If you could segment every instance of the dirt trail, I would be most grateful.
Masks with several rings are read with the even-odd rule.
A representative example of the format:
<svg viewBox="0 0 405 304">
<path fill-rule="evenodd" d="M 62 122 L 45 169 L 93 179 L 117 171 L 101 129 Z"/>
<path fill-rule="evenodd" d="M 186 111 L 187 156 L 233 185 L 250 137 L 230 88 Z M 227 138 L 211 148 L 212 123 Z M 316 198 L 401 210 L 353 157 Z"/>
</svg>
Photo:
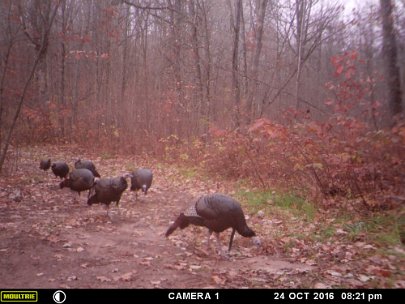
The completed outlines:
<svg viewBox="0 0 405 304">
<path fill-rule="evenodd" d="M 154 182 L 147 196 L 140 195 L 135 201 L 135 194 L 128 190 L 124 192 L 119 209 L 113 203 L 110 208 L 111 220 L 107 218 L 103 205 L 86 206 L 86 192 L 79 197 L 68 189 L 58 189 L 59 180 L 51 173 L 38 170 L 40 156 L 52 153 L 48 150 L 35 148 L 23 151 L 17 173 L 0 181 L 0 287 L 5 288 L 238 288 L 244 287 L 273 288 L 285 286 L 285 282 L 275 280 L 280 274 L 301 277 L 314 276 L 317 270 L 313 267 L 303 264 L 289 262 L 286 258 L 277 257 L 263 249 L 272 242 L 268 238 L 262 238 L 263 247 L 257 249 L 250 240 L 237 235 L 229 260 L 218 259 L 214 251 L 215 239 L 210 252 L 206 250 L 206 230 L 198 227 L 176 231 L 168 240 L 163 234 L 174 217 L 198 195 L 214 189 L 214 184 L 191 180 L 182 180 L 171 170 L 148 164 L 154 172 Z M 105 160 L 87 155 L 80 155 L 93 159 L 103 176 L 114 176 L 136 166 L 134 158 Z M 73 153 L 53 151 L 54 156 L 67 161 L 72 166 Z M 247 222 L 260 234 L 261 221 L 253 215 Z M 222 234 L 223 246 L 229 241 L 230 230 Z"/>
</svg>

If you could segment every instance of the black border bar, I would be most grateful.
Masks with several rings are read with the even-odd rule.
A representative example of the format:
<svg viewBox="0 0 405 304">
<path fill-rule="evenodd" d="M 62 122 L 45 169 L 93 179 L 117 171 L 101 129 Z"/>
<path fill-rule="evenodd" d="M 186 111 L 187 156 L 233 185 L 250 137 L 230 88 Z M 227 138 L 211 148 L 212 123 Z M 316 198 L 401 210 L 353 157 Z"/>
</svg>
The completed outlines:
<svg viewBox="0 0 405 304">
<path fill-rule="evenodd" d="M 190 302 L 195 303 L 199 302 L 210 303 L 248 303 L 253 301 L 256 303 L 388 303 L 402 303 L 405 299 L 405 289 L 20 289 L 1 289 L 0 291 L 38 291 L 38 304 L 58 303 L 54 300 L 66 300 L 58 304 L 94 303 L 101 304 L 105 303 L 112 304 L 117 303 L 121 304 L 130 303 L 177 303 Z M 54 295 L 58 290 L 64 291 L 55 298 Z M 64 299 L 63 293 L 65 293 L 67 299 Z M 0 304 L 6 302 L 1 301 Z"/>
</svg>

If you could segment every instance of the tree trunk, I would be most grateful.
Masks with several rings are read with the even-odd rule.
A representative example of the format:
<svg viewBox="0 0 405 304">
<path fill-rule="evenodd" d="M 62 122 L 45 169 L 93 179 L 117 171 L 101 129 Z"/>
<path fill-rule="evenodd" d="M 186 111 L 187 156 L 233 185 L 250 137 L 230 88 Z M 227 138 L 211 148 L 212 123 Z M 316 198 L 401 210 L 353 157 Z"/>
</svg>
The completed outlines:
<svg viewBox="0 0 405 304">
<path fill-rule="evenodd" d="M 62 5 L 61 7 L 62 13 L 61 34 L 62 32 L 61 45 L 61 66 L 60 70 L 61 72 L 60 95 L 60 103 L 61 109 L 58 111 L 61 134 L 62 138 L 66 137 L 65 136 L 65 121 L 64 117 L 65 101 L 65 67 L 66 49 L 66 45 L 65 40 L 67 36 L 67 27 L 66 4 L 66 0 L 62 0 Z"/>
<path fill-rule="evenodd" d="M 295 85 L 296 108 L 299 109 L 300 103 L 300 83 L 302 64 L 302 56 L 303 40 L 304 22 L 305 14 L 306 0 L 296 0 L 296 9 L 297 31 L 297 37 L 296 41 L 297 49 L 297 71 Z"/>
<path fill-rule="evenodd" d="M 142 62 L 143 66 L 144 98 L 144 109 L 145 113 L 144 122 L 145 120 L 144 127 L 148 130 L 152 127 L 151 120 L 151 114 L 152 110 L 150 106 L 149 87 L 149 79 L 148 52 L 148 44 L 149 18 L 149 14 L 147 14 L 144 21 L 143 42 L 142 58 L 143 58 Z"/>
<path fill-rule="evenodd" d="M 4 103 L 4 99 L 3 92 L 4 94 L 5 81 L 7 73 L 11 51 L 13 46 L 14 40 L 10 39 L 7 46 L 6 53 L 3 60 L 3 72 L 1 76 L 0 85 L 0 150 L 2 146 L 2 138 L 3 138 L 2 134 L 3 122 L 2 117 L 3 119 Z"/>
<path fill-rule="evenodd" d="M 392 11 L 393 5 L 392 0 L 380 0 L 380 4 L 382 20 L 383 34 L 383 55 L 385 59 L 386 71 L 386 80 L 388 87 L 388 101 L 391 114 L 393 119 L 397 115 L 402 113 L 403 109 L 402 104 L 402 97 L 400 79 L 400 74 L 397 59 L 397 51 L 396 38 L 394 30 L 394 23 Z M 391 121 L 395 124 L 395 120 Z"/>
<path fill-rule="evenodd" d="M 184 113 L 187 109 L 184 90 L 183 80 L 182 63 L 183 49 L 181 45 L 182 37 L 181 23 L 182 13 L 182 4 L 180 0 L 174 0 L 174 5 L 169 0 L 169 4 L 171 8 L 170 14 L 172 26 L 171 27 L 172 33 L 172 37 L 171 37 L 173 45 L 172 53 L 173 57 L 173 67 L 175 82 L 177 103 L 176 108 L 177 123 L 176 124 L 176 133 L 181 136 L 189 132 L 184 132 L 182 127 L 184 124 L 183 118 L 184 120 L 188 116 Z"/>
<path fill-rule="evenodd" d="M 81 98 L 80 89 L 81 79 L 82 81 L 81 75 L 82 77 L 81 69 L 83 68 L 80 60 L 76 60 L 74 63 L 75 67 L 74 72 L 74 81 L 72 103 L 72 111 L 73 109 L 72 117 L 70 121 L 70 129 L 72 133 L 74 132 L 79 120 L 79 99 Z M 85 18 L 87 24 L 80 23 L 80 29 L 78 32 L 81 37 L 85 33 L 89 33 L 91 25 L 92 19 L 91 3 L 89 0 L 87 8 L 87 14 Z M 94 92 L 94 88 L 92 86 L 94 79 L 94 74 L 92 80 L 88 82 L 88 92 Z M 78 50 L 83 50 L 84 46 L 84 41 L 82 38 L 78 46 Z"/>
<path fill-rule="evenodd" d="M 257 19 L 256 23 L 255 40 L 255 52 L 253 62 L 251 78 L 252 78 L 252 85 L 250 89 L 247 105 L 248 105 L 247 112 L 247 123 L 250 123 L 255 117 L 256 110 L 255 103 L 255 96 L 257 93 L 258 82 L 259 72 L 259 64 L 262 47 L 263 28 L 265 15 L 266 11 L 266 7 L 269 0 L 259 0 L 257 4 L 258 6 L 256 15 Z"/>
<path fill-rule="evenodd" d="M 199 50 L 199 39 L 198 35 L 199 21 L 198 22 L 199 17 L 195 9 L 194 5 L 195 5 L 194 1 L 188 1 L 189 9 L 192 20 L 191 24 L 192 30 L 192 34 L 191 36 L 195 70 L 196 74 L 195 76 L 196 78 L 195 84 L 197 88 L 196 87 L 195 101 L 197 110 L 195 122 L 197 131 L 201 124 L 201 119 L 204 115 L 204 110 L 203 108 L 205 104 L 204 100 L 202 76 L 201 67 L 201 62 Z"/>
<path fill-rule="evenodd" d="M 239 72 L 239 38 L 241 18 L 242 8 L 242 0 L 236 0 L 236 5 L 235 12 L 236 18 L 233 22 L 232 6 L 229 1 L 229 5 L 231 10 L 231 24 L 233 31 L 234 35 L 232 55 L 232 88 L 235 107 L 234 108 L 234 113 L 233 122 L 235 128 L 240 128 L 240 122 L 241 112 L 240 105 L 241 99 L 240 95 Z"/>
<path fill-rule="evenodd" d="M 246 34 L 246 30 L 244 14 L 243 10 L 242 9 L 241 18 L 241 29 L 242 49 L 242 54 L 243 60 L 242 58 L 243 66 L 243 70 L 242 74 L 243 80 L 243 86 L 242 97 L 244 101 L 246 99 L 248 95 L 249 83 L 248 79 L 249 79 L 248 75 L 247 48 Z"/>
<path fill-rule="evenodd" d="M 204 0 L 202 1 L 201 8 L 203 14 L 204 26 L 204 38 L 205 60 L 206 63 L 205 68 L 205 93 L 206 99 L 205 104 L 203 108 L 205 110 L 204 115 L 206 122 L 204 125 L 203 129 L 205 133 L 208 131 L 208 126 L 210 122 L 211 118 L 211 71 L 212 67 L 211 48 L 210 34 L 207 17 L 207 13 Z"/>
<path fill-rule="evenodd" d="M 125 28 L 122 30 L 124 31 L 122 55 L 122 72 L 121 85 L 119 105 L 118 106 L 120 117 L 119 121 L 120 125 L 119 127 L 122 128 L 124 127 L 124 122 L 126 103 L 126 91 L 128 80 L 128 64 L 129 66 L 128 59 L 128 32 L 130 28 L 130 7 L 128 6 L 125 13 Z"/>
</svg>

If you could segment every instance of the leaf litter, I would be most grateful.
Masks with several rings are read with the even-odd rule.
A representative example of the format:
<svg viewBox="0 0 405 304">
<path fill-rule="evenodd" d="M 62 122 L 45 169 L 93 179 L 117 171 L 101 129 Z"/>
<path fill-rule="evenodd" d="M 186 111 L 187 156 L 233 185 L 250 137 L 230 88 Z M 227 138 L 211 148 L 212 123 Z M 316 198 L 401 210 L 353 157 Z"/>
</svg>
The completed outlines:
<svg viewBox="0 0 405 304">
<path fill-rule="evenodd" d="M 324 239 L 314 238 L 322 227 L 319 222 L 308 223 L 299 218 L 261 212 L 248 214 L 248 221 L 261 237 L 262 245 L 257 249 L 246 239 L 237 235 L 229 259 L 217 259 L 214 244 L 206 248 L 206 229 L 195 227 L 177 231 L 167 239 L 163 236 L 168 226 L 183 209 L 195 198 L 204 193 L 220 191 L 231 193 L 234 186 L 225 180 L 219 185 L 213 181 L 197 177 L 185 179 L 175 166 L 157 165 L 153 160 L 119 156 L 107 159 L 84 153 L 80 157 L 94 160 L 102 176 L 119 175 L 127 168 L 121 164 L 133 163 L 133 167 L 152 167 L 155 178 L 150 193 L 146 196 L 139 194 L 136 201 L 133 191 L 125 190 L 118 209 L 113 203 L 110 207 L 111 220 L 107 219 L 105 209 L 99 205 L 87 207 L 85 194 L 80 197 L 68 190 L 58 188 L 59 181 L 49 172 L 41 172 L 36 165 L 42 155 L 53 155 L 55 159 L 74 159 L 78 157 L 73 147 L 32 148 L 21 152 L 21 164 L 15 173 L 0 180 L 0 252 L 5 256 L 0 265 L 0 271 L 5 274 L 3 280 L 8 288 L 28 287 L 69 288 L 81 287 L 182 288 L 217 287 L 222 288 L 325 288 L 348 287 L 356 288 L 393 287 L 404 286 L 404 249 L 394 245 L 390 250 L 392 257 L 384 255 L 375 245 L 364 240 L 348 241 L 348 231 L 335 224 L 334 218 L 325 216 L 325 222 L 335 226 L 334 234 Z M 221 243 L 228 243 L 230 232 L 221 233 Z M 6 271 L 11 265 L 16 271 Z M 73 203 L 73 198 L 77 198 L 78 204 Z M 268 202 L 269 207 L 275 202 Z"/>
</svg>

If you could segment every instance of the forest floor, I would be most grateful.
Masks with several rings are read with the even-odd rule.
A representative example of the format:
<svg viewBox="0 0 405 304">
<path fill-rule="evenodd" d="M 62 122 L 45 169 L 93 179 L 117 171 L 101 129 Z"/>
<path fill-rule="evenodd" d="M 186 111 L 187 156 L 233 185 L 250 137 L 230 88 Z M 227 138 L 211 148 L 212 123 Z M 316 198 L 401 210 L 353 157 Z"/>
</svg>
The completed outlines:
<svg viewBox="0 0 405 304">
<path fill-rule="evenodd" d="M 277 211 L 261 214 L 243 205 L 249 226 L 255 230 L 263 245 L 256 247 L 251 240 L 237 235 L 228 258 L 219 258 L 215 252 L 215 238 L 208 251 L 206 244 L 207 230 L 200 227 L 189 227 L 183 230 L 177 230 L 167 239 L 163 234 L 178 214 L 200 195 L 212 192 L 235 193 L 235 183 L 184 175 L 178 168 L 151 161 L 146 162 L 132 157 L 113 157 L 106 154 L 102 156 L 71 148 L 41 147 L 21 148 L 16 167 L 0 179 L 0 287 L 5 288 L 378 288 L 404 288 L 404 245 L 394 245 L 381 247 L 363 237 L 349 238 L 346 229 L 323 213 L 318 216 L 322 223 Z M 78 157 L 93 160 L 102 176 L 116 176 L 136 167 L 149 166 L 154 172 L 153 184 L 147 196 L 141 195 L 135 200 L 135 192 L 124 191 L 119 208 L 111 203 L 110 210 L 111 219 L 107 218 L 103 205 L 86 206 L 87 191 L 79 196 L 68 189 L 59 189 L 60 180 L 54 177 L 51 171 L 46 172 L 39 170 L 39 160 L 48 156 L 55 160 L 66 160 L 71 167 Z M 230 230 L 221 234 L 223 246 L 228 245 Z M 327 226 L 334 231 L 325 230 L 324 223 L 334 224 Z"/>
</svg>

